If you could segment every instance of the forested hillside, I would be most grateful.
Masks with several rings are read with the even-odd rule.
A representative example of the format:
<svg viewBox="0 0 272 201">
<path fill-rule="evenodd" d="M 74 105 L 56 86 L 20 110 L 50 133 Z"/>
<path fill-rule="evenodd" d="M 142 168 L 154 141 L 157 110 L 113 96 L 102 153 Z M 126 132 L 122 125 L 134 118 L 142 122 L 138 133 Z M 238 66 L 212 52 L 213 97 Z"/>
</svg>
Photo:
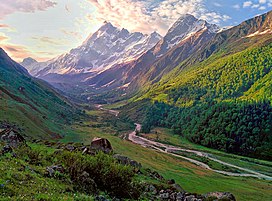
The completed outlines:
<svg viewBox="0 0 272 201">
<path fill-rule="evenodd" d="M 173 128 L 175 132 L 192 141 L 203 145 L 233 153 L 237 153 L 261 158 L 272 159 L 272 118 L 271 93 L 272 44 L 262 46 L 249 48 L 243 51 L 221 58 L 219 53 L 214 55 L 204 62 L 191 67 L 189 70 L 185 71 L 175 78 L 166 82 L 161 82 L 151 88 L 147 95 L 143 96 L 142 99 L 151 98 L 155 104 L 149 108 L 143 126 L 143 131 L 148 132 L 152 126 L 164 126 Z"/>
</svg>

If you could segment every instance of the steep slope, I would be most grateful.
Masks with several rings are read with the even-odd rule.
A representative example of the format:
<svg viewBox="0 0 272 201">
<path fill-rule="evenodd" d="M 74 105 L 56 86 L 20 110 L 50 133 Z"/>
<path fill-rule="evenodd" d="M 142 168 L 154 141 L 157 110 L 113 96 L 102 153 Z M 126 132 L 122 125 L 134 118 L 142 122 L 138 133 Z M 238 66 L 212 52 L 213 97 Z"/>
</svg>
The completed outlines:
<svg viewBox="0 0 272 201">
<path fill-rule="evenodd" d="M 76 74 L 92 72 L 102 71 L 112 67 L 112 65 L 116 64 L 125 63 L 129 61 L 133 60 L 137 58 L 156 44 L 161 38 L 160 34 L 154 33 L 150 35 L 145 35 L 139 32 L 131 33 L 125 29 L 121 29 L 114 27 L 111 23 L 105 22 L 103 26 L 99 30 L 93 34 L 91 34 L 81 46 L 75 49 L 73 49 L 67 54 L 62 55 L 44 69 L 40 71 L 37 75 L 38 77 L 42 77 L 49 74 Z"/>
<path fill-rule="evenodd" d="M 65 99 L 57 94 L 48 84 L 43 81 L 34 78 L 29 75 L 26 69 L 14 61 L 5 53 L 3 49 L 0 49 L 0 108 L 1 106 L 0 115 L 0 127 L 11 126 L 19 127 L 26 135 L 26 133 L 30 136 L 35 138 L 40 137 L 40 138 L 59 137 L 63 134 L 64 130 L 62 130 L 66 124 L 70 123 L 79 116 L 79 111 Z"/>
<path fill-rule="evenodd" d="M 271 86 L 272 54 L 272 36 L 270 32 L 272 23 L 271 18 L 272 12 L 254 18 L 247 21 L 236 27 L 218 34 L 209 42 L 183 62 L 182 62 L 168 74 L 163 77 L 160 82 L 152 85 L 145 90 L 149 91 L 140 97 L 141 102 L 152 100 L 144 121 L 143 130 L 148 131 L 153 126 L 165 126 L 173 128 L 175 132 L 183 136 L 196 143 L 230 152 L 268 159 L 272 159 L 271 155 L 272 145 L 272 113 L 271 98 L 272 90 Z"/>
<path fill-rule="evenodd" d="M 198 20 L 193 16 L 188 14 L 180 17 L 169 30 L 165 37 L 158 42 L 155 46 L 144 54 L 137 60 L 124 65 L 118 65 L 92 78 L 86 83 L 100 87 L 108 83 L 107 88 L 112 89 L 117 87 L 121 88 L 124 94 L 134 92 L 144 85 L 148 83 L 149 81 L 154 82 L 158 81 L 162 76 L 172 70 L 175 66 L 197 50 L 203 44 L 211 39 L 219 29 L 216 25 L 210 24 L 203 20 Z"/>
</svg>

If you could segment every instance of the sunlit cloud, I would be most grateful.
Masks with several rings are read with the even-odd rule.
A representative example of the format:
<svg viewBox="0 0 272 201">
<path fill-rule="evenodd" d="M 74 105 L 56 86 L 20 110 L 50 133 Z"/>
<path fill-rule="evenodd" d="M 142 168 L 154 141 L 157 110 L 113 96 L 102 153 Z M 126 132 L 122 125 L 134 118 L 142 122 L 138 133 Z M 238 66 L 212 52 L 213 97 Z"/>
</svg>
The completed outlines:
<svg viewBox="0 0 272 201">
<path fill-rule="evenodd" d="M 171 24 L 172 24 L 183 14 L 189 13 L 213 23 L 219 23 L 226 20 L 230 19 L 230 17 L 226 15 L 222 15 L 216 12 L 210 12 L 205 8 L 204 4 L 204 0 L 165 0 L 161 2 L 156 5 L 151 5 L 152 1 L 147 1 L 115 0 L 89 0 L 89 1 L 95 9 L 93 13 L 88 15 L 88 17 L 91 22 L 95 22 L 99 21 L 102 22 L 106 20 L 111 22 L 115 25 L 120 27 L 124 27 L 132 31 L 151 32 L 155 30 L 162 34 L 166 34 L 165 33 Z"/>
<path fill-rule="evenodd" d="M 67 41 L 63 39 L 58 39 L 45 36 L 41 36 L 43 37 L 33 37 L 30 39 L 37 41 L 37 42 L 42 44 L 45 45 L 61 46 L 68 42 L 69 41 Z"/>
<path fill-rule="evenodd" d="M 37 55 L 33 53 L 27 48 L 23 46 L 14 44 L 4 44 L 0 46 L 7 52 L 8 52 L 9 56 L 16 60 L 17 62 L 21 62 L 24 58 L 31 57 L 39 59 L 41 61 L 45 61 L 49 59 L 51 57 L 44 57 L 42 58 Z"/>
<path fill-rule="evenodd" d="M 56 5 L 56 2 L 54 2 L 50 0 L 1 0 L 0 3 L 1 10 L 0 15 L 0 19 L 4 18 L 6 16 L 15 12 L 27 12 L 44 11 L 50 7 L 52 7 Z"/>
<path fill-rule="evenodd" d="M 0 43 L 4 41 L 7 41 L 9 39 L 4 33 L 0 33 Z"/>
</svg>

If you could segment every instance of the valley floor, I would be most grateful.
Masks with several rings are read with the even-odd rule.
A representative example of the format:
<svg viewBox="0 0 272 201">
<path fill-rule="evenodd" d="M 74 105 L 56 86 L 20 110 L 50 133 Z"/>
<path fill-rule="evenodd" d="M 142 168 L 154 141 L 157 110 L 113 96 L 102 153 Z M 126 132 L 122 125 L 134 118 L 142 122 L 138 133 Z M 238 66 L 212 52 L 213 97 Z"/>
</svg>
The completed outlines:
<svg viewBox="0 0 272 201">
<path fill-rule="evenodd" d="M 187 160 L 179 156 L 185 156 L 185 153 L 178 153 L 178 156 L 170 155 L 157 150 L 146 148 L 124 139 L 125 135 L 134 129 L 126 126 L 123 131 L 117 131 L 113 125 L 119 124 L 115 115 L 109 113 L 105 110 L 93 110 L 88 112 L 95 120 L 84 122 L 73 127 L 75 133 L 69 133 L 63 141 L 73 141 L 82 142 L 89 144 L 94 137 L 103 137 L 108 139 L 113 146 L 115 152 L 125 155 L 141 163 L 144 167 L 156 170 L 166 178 L 173 178 L 187 191 L 199 193 L 205 193 L 215 191 L 230 192 L 234 194 L 238 200 L 244 201 L 253 200 L 271 200 L 272 194 L 272 182 L 267 180 L 250 177 L 237 177 L 224 175 L 202 167 Z M 188 149 L 192 149 L 213 154 L 220 160 L 242 168 L 249 169 L 257 173 L 266 175 L 270 178 L 272 175 L 271 168 L 272 162 L 258 160 L 224 153 L 219 151 L 210 149 L 184 141 L 179 136 L 175 136 L 167 129 L 158 128 L 152 133 L 143 136 L 150 139 Z M 209 161 L 205 161 L 214 169 L 243 174 L 247 172 L 233 167 L 229 169 L 223 165 Z M 196 160 L 194 156 L 190 156 L 186 155 L 187 158 L 191 158 Z"/>
</svg>

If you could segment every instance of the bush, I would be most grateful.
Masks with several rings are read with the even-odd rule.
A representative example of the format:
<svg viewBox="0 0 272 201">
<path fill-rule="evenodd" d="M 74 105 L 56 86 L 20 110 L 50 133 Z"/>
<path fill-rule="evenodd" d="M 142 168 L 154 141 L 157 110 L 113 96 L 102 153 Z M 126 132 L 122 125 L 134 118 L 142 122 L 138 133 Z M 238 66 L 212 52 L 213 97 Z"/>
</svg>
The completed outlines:
<svg viewBox="0 0 272 201">
<path fill-rule="evenodd" d="M 117 162 L 112 156 L 105 154 L 101 152 L 94 156 L 84 156 L 79 153 L 63 152 L 56 157 L 66 168 L 71 178 L 77 185 L 79 188 L 81 185 L 81 191 L 86 191 L 88 188 L 87 183 L 83 179 L 79 179 L 85 171 L 95 183 L 91 182 L 90 183 L 89 189 L 93 189 L 94 183 L 96 184 L 98 189 L 106 192 L 113 196 L 125 198 L 132 198 L 137 199 L 140 195 L 140 188 L 138 184 L 133 181 L 134 173 L 132 167 L 119 164 Z M 90 191 L 89 191 L 89 193 L 95 193 Z"/>
</svg>

